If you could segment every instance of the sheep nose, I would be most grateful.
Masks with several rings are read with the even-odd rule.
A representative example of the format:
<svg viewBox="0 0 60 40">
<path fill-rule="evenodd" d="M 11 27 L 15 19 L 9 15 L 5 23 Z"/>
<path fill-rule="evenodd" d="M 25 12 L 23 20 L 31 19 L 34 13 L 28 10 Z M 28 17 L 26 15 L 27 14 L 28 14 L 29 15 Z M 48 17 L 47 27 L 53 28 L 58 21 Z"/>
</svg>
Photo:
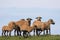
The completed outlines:
<svg viewBox="0 0 60 40">
<path fill-rule="evenodd" d="M 56 23 L 51 23 L 54 24 Z"/>
</svg>

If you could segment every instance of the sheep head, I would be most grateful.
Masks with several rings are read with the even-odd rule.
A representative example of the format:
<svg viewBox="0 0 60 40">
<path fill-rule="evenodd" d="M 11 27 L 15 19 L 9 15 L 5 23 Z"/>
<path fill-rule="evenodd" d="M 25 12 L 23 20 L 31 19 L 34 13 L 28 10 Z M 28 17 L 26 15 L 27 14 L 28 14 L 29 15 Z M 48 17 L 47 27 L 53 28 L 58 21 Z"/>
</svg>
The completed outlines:
<svg viewBox="0 0 60 40">
<path fill-rule="evenodd" d="M 54 24 L 56 23 L 52 20 L 54 19 L 49 19 L 48 23 L 49 22 L 50 24 Z"/>
<path fill-rule="evenodd" d="M 15 21 L 14 23 L 13 21 L 8 24 L 8 25 L 10 28 L 14 28 L 16 26 Z"/>
<path fill-rule="evenodd" d="M 35 18 L 39 21 L 41 21 L 42 17 L 41 18 L 40 16 Z"/>
<path fill-rule="evenodd" d="M 30 18 L 25 19 L 28 21 L 30 27 L 31 23 L 31 20 L 33 19 Z"/>
</svg>

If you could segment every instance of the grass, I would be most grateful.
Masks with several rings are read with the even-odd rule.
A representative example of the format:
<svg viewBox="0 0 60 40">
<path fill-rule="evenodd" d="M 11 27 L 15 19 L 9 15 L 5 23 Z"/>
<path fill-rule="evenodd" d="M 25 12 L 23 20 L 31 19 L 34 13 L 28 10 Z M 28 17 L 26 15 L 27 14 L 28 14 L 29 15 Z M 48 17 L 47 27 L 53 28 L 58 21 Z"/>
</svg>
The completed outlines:
<svg viewBox="0 0 60 40">
<path fill-rule="evenodd" d="M 44 35 L 46 36 L 40 35 L 42 36 L 37 37 L 39 36 L 31 36 L 27 38 L 26 38 L 19 36 L 15 36 L 7 37 L 3 36 L 5 37 L 0 36 L 0 40 L 60 40 L 60 35 Z"/>
</svg>

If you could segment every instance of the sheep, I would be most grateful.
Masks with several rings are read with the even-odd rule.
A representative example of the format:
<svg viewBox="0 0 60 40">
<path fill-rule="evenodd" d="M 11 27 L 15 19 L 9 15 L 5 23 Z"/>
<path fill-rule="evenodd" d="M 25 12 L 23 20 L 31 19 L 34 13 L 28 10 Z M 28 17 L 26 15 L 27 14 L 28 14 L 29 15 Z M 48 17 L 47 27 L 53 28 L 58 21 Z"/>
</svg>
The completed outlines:
<svg viewBox="0 0 60 40">
<path fill-rule="evenodd" d="M 27 20 L 23 19 L 22 19 L 16 22 L 16 26 L 17 24 L 19 26 L 19 28 L 24 24 L 25 25 L 29 25 L 30 27 L 31 23 L 31 20 L 33 19 L 30 18 L 25 19 Z M 16 31 L 18 36 L 18 33 L 16 29 L 14 32 L 16 36 Z M 19 34 L 20 32 L 20 36 L 21 34 L 20 28 L 18 31 L 20 31 Z"/>
<path fill-rule="evenodd" d="M 20 29 L 22 32 L 23 30 L 23 37 L 28 37 L 28 35 L 33 29 L 34 31 L 35 26 L 32 26 L 26 25 L 25 24 L 21 26 Z M 28 33 L 28 34 L 27 35 L 27 33 Z M 29 36 L 30 36 L 30 35 L 29 34 Z"/>
<path fill-rule="evenodd" d="M 22 19 L 14 23 L 18 26 L 15 27 L 17 27 L 15 31 L 14 29 L 14 34 L 16 37 L 16 33 L 17 31 L 17 36 L 20 36 L 18 35 L 22 36 L 21 35 L 20 26 L 24 24 L 25 24 L 25 19 Z"/>
<path fill-rule="evenodd" d="M 45 35 L 45 30 L 49 30 L 49 34 L 50 32 L 50 24 L 54 24 L 56 23 L 52 20 L 54 19 L 50 19 L 46 22 L 36 21 L 34 21 L 33 25 L 35 26 L 37 30 L 41 31 L 42 32 L 43 30 Z M 38 32 L 37 35 L 39 36 Z"/>
<path fill-rule="evenodd" d="M 38 16 L 40 17 L 36 17 L 37 20 L 34 21 L 40 21 L 41 22 L 42 17 Z M 34 29 L 34 35 L 35 37 L 35 33 L 36 31 L 36 35 L 38 30 Z"/>
<path fill-rule="evenodd" d="M 8 32 L 10 37 L 11 36 L 11 32 L 15 27 L 15 22 L 11 21 L 13 22 L 9 22 L 8 26 L 3 26 L 2 29 L 2 36 L 7 36 L 8 36 Z M 7 35 L 6 34 L 7 31 Z"/>
<path fill-rule="evenodd" d="M 9 26 L 3 26 L 2 29 L 2 36 L 6 36 L 6 33 L 9 28 L 7 27 Z M 8 35 L 7 34 L 7 36 L 8 36 Z"/>
<path fill-rule="evenodd" d="M 53 19 L 49 19 L 47 23 L 46 21 L 45 24 L 47 28 L 45 30 L 46 30 L 46 34 L 48 34 L 48 30 L 50 35 L 51 33 L 50 24 L 53 24 L 54 26 L 55 23 Z M 45 35 L 45 31 L 44 32 Z"/>
</svg>

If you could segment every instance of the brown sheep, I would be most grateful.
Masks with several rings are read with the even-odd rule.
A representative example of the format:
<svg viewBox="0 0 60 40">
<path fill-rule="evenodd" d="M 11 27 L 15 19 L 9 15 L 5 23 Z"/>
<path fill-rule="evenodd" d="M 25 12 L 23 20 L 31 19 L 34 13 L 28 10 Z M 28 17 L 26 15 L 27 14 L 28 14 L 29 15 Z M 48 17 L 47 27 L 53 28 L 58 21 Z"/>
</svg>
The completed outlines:
<svg viewBox="0 0 60 40">
<path fill-rule="evenodd" d="M 18 26 L 15 27 L 17 27 L 15 31 L 14 29 L 14 35 L 17 36 L 15 35 L 19 36 L 20 35 L 21 37 L 21 33 L 20 28 L 23 24 L 27 24 L 25 23 L 25 19 L 22 19 L 14 23 Z"/>
<path fill-rule="evenodd" d="M 40 21 L 41 22 L 42 17 L 38 16 L 40 17 L 36 17 L 37 20 L 35 21 Z M 35 37 L 35 32 L 39 31 L 35 29 L 34 30 L 34 35 Z"/>
<path fill-rule="evenodd" d="M 50 24 L 53 24 L 54 26 L 55 23 L 53 19 L 49 19 L 49 21 L 47 22 L 45 22 L 45 24 L 47 28 L 45 30 L 46 30 L 46 34 L 48 34 L 48 30 L 50 35 L 51 33 Z M 44 32 L 45 35 L 45 31 Z"/>
<path fill-rule="evenodd" d="M 27 24 L 28 25 L 25 20 L 26 19 L 22 19 L 20 20 L 16 22 L 15 21 L 16 25 L 20 28 L 17 28 L 14 32 L 14 35 L 18 34 L 16 35 L 19 36 L 20 35 L 21 37 L 21 34 L 20 27 L 24 24 Z M 17 33 L 16 34 L 16 32 L 17 32 Z"/>
<path fill-rule="evenodd" d="M 11 36 L 11 32 L 15 27 L 15 22 L 11 22 L 7 25 L 9 26 L 3 26 L 2 29 L 2 37 L 4 34 L 4 36 L 8 36 L 8 32 L 10 37 Z M 7 35 L 6 34 L 7 31 Z"/>
<path fill-rule="evenodd" d="M 33 25 L 37 28 L 35 29 L 42 31 L 40 32 L 47 30 L 49 30 L 49 34 L 50 32 L 50 24 L 55 24 L 53 20 L 54 19 L 50 19 L 46 22 L 36 21 L 34 21 Z M 38 36 L 38 33 L 37 34 Z"/>
<path fill-rule="evenodd" d="M 3 26 L 2 29 L 2 36 L 6 36 L 6 30 L 9 29 L 8 26 Z"/>
<path fill-rule="evenodd" d="M 34 30 L 35 26 L 23 25 L 20 27 L 21 31 L 23 31 L 23 37 L 27 37 L 28 35 L 29 34 L 30 37 L 30 34 L 29 33 L 31 32 L 32 30 Z M 28 34 L 27 33 L 28 33 Z M 26 36 L 27 35 L 27 36 Z"/>
<path fill-rule="evenodd" d="M 19 26 L 19 28 L 23 26 L 21 25 L 29 25 L 30 27 L 31 23 L 31 20 L 33 19 L 30 18 L 25 19 L 27 20 L 23 19 L 22 19 L 16 22 L 16 26 L 17 24 Z M 14 30 L 16 36 L 16 31 L 18 36 L 19 35 L 17 31 L 15 29 L 15 32 Z M 20 35 L 21 35 L 21 31 L 19 29 L 18 31 L 20 31 Z"/>
</svg>

